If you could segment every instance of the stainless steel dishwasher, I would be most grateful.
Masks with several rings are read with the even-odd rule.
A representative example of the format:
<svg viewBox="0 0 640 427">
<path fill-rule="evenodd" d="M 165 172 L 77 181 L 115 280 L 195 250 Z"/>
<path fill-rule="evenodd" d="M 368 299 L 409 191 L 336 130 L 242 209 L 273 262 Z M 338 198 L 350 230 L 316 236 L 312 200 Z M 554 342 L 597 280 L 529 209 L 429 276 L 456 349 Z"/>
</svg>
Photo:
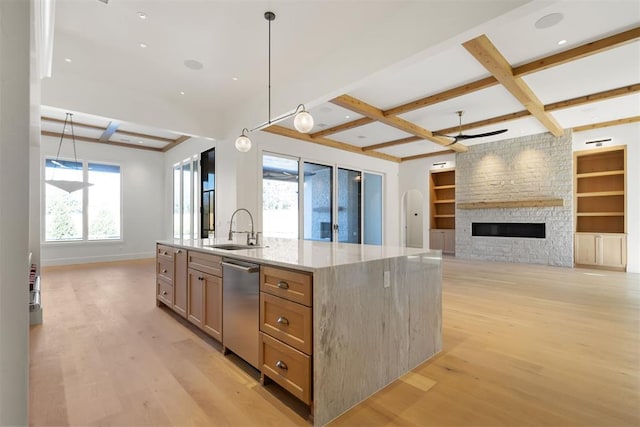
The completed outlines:
<svg viewBox="0 0 640 427">
<path fill-rule="evenodd" d="M 253 366 L 258 369 L 259 359 L 259 265 L 234 259 L 225 258 L 222 262 L 223 278 L 223 346 L 240 357 Z"/>
</svg>

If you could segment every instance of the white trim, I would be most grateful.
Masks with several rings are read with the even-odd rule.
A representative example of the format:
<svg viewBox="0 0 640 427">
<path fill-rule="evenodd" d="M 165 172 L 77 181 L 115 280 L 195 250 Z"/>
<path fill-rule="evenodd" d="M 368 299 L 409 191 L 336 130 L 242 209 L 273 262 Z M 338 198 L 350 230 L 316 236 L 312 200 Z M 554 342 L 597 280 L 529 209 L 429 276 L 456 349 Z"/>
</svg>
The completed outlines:
<svg viewBox="0 0 640 427">
<path fill-rule="evenodd" d="M 152 259 L 156 256 L 154 252 L 144 252 L 140 253 L 123 254 L 113 255 L 92 256 L 84 257 L 75 257 L 47 259 L 42 261 L 42 266 L 52 266 L 65 265 L 82 264 L 104 262 L 123 261 L 141 259 Z"/>
</svg>

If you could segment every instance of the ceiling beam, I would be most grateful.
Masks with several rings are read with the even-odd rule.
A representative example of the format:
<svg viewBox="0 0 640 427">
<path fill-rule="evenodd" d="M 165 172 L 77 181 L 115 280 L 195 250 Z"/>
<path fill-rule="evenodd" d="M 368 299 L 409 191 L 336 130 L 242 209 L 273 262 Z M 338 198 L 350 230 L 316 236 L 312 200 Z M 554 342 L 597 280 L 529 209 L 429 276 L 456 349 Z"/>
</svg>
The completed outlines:
<svg viewBox="0 0 640 427">
<path fill-rule="evenodd" d="M 74 128 L 79 127 L 88 129 L 104 131 L 106 127 L 102 126 L 90 125 L 89 124 L 74 122 L 73 124 Z M 64 124 L 65 120 L 53 118 L 52 117 L 42 116 L 40 120 L 55 123 Z M 69 123 L 68 120 L 67 123 Z"/>
<path fill-rule="evenodd" d="M 136 149 L 161 152 L 160 148 L 153 147 L 141 145 L 124 143 L 120 142 L 110 141 L 102 141 L 99 139 L 87 137 L 79 136 L 74 136 L 75 140 L 80 141 L 95 143 L 112 146 L 116 146 Z M 41 131 L 41 135 L 54 137 L 61 138 L 61 134 L 56 132 L 45 131 Z M 72 138 L 69 134 L 64 136 L 68 138 Z"/>
<path fill-rule="evenodd" d="M 635 28 L 598 40 L 570 49 L 536 60 L 530 62 L 513 68 L 513 75 L 519 77 L 544 70 L 555 66 L 563 64 L 612 49 L 634 41 L 640 38 L 640 26 Z"/>
<path fill-rule="evenodd" d="M 631 117 L 603 122 L 590 124 L 588 125 L 579 126 L 572 128 L 572 132 L 577 132 L 596 129 L 620 125 L 633 123 L 640 122 L 640 115 Z"/>
<path fill-rule="evenodd" d="M 456 153 L 452 150 L 441 150 L 443 151 L 439 151 L 421 154 L 409 156 L 401 158 L 402 162 L 412 160 L 425 158 L 432 157 L 445 154 Z"/>
<path fill-rule="evenodd" d="M 342 95 L 330 101 L 333 103 L 342 107 L 358 113 L 410 134 L 436 143 L 440 145 L 451 149 L 458 152 L 464 152 L 468 151 L 468 147 L 460 143 L 456 143 L 452 144 L 450 139 L 434 135 L 432 132 L 415 124 L 395 116 L 384 116 L 383 111 L 362 101 L 348 95 Z"/>
<path fill-rule="evenodd" d="M 532 61 L 513 68 L 513 76 L 520 77 L 592 55 L 632 42 L 640 38 L 640 26 L 630 30 L 620 33 L 561 52 Z M 498 82 L 495 77 L 491 76 L 469 83 L 432 95 L 383 111 L 385 115 L 397 115 L 425 107 L 496 85 Z"/>
<path fill-rule="evenodd" d="M 558 102 L 545 105 L 544 107 L 545 111 L 552 111 L 600 101 L 628 95 L 640 92 L 640 83 L 604 91 L 592 94 Z"/>
<path fill-rule="evenodd" d="M 310 134 L 311 138 L 317 138 L 326 136 L 348 130 L 368 124 L 374 122 L 374 120 L 368 117 L 362 117 L 364 118 L 357 119 L 353 121 L 344 123 L 327 129 Z"/>
<path fill-rule="evenodd" d="M 367 151 L 399 145 L 418 141 L 423 140 L 423 138 L 412 136 L 413 137 L 408 137 L 395 140 L 371 145 L 363 147 L 362 148 L 363 151 Z"/>
<path fill-rule="evenodd" d="M 555 136 L 560 136 L 564 134 L 564 130 L 553 116 L 545 112 L 543 104 L 524 81 L 519 77 L 514 77 L 511 66 L 488 38 L 485 34 L 463 43 L 464 48 L 473 56 L 537 119 Z"/>
<path fill-rule="evenodd" d="M 529 116 L 531 115 L 530 111 L 519 111 L 521 112 L 510 113 L 496 117 L 482 120 L 471 123 L 464 124 L 461 126 L 455 126 L 443 129 L 436 131 L 438 133 L 446 134 L 451 133 L 455 133 L 459 131 L 464 131 L 470 129 L 496 124 L 508 121 L 517 119 L 523 117 Z"/>
<path fill-rule="evenodd" d="M 292 129 L 276 125 L 273 125 L 263 129 L 262 131 L 307 142 L 314 143 L 351 152 L 394 162 L 400 163 L 401 159 L 398 157 L 385 154 L 373 151 L 363 151 L 361 147 L 325 138 L 314 138 L 308 134 L 304 134 Z"/>
<path fill-rule="evenodd" d="M 176 139 L 172 141 L 172 142 L 161 149 L 162 152 L 165 152 L 169 150 L 182 143 L 191 138 L 191 137 L 186 135 L 182 135 Z"/>
<path fill-rule="evenodd" d="M 419 109 L 442 102 L 483 89 L 496 85 L 499 82 L 492 76 L 491 76 L 438 93 L 386 110 L 382 113 L 386 116 L 390 116 L 397 115 Z"/>
<path fill-rule="evenodd" d="M 128 131 L 120 130 L 118 130 L 117 133 L 123 135 L 138 138 L 150 139 L 166 143 L 172 143 L 176 140 L 169 138 L 161 137 L 147 134 Z"/>
</svg>

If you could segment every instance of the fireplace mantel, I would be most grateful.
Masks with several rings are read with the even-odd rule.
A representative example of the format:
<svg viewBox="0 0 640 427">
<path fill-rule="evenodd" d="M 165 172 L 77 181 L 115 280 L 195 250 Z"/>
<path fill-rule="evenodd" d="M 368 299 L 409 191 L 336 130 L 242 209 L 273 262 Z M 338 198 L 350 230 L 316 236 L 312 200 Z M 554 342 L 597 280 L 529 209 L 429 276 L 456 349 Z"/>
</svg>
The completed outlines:
<svg viewBox="0 0 640 427">
<path fill-rule="evenodd" d="M 482 201 L 476 202 L 461 202 L 457 203 L 457 209 L 481 209 L 504 208 L 517 208 L 540 207 L 545 207 L 564 206 L 564 200 L 560 198 L 548 198 L 544 199 L 509 200 Z"/>
</svg>

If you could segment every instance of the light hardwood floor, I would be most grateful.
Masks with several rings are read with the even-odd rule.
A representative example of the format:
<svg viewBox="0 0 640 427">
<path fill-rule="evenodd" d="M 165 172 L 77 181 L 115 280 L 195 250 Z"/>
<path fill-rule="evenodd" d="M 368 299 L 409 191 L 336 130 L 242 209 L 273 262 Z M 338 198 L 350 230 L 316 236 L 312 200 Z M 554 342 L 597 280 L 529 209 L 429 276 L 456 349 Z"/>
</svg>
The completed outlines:
<svg viewBox="0 0 640 427">
<path fill-rule="evenodd" d="M 467 261 L 448 257 L 444 263 L 443 320 L 444 351 L 336 420 L 335 425 L 388 425 L 485 426 L 564 425 L 605 426 L 640 425 L 640 275 L 590 270 Z M 274 385 L 260 387 L 257 372 L 220 353 L 220 345 L 187 327 L 167 310 L 154 306 L 154 260 L 49 268 L 43 272 L 44 324 L 31 329 L 30 368 L 30 425 L 305 425 L 305 408 Z"/>
</svg>

